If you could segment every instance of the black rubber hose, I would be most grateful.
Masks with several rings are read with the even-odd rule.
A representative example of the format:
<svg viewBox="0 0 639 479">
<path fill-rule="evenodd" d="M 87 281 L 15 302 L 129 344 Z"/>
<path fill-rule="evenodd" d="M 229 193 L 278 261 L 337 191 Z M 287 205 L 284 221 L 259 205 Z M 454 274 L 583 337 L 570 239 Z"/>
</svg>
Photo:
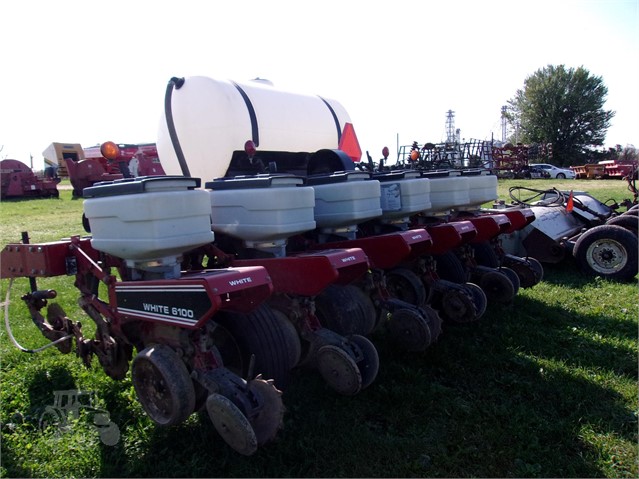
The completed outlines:
<svg viewBox="0 0 639 479">
<path fill-rule="evenodd" d="M 171 102 L 173 89 L 179 89 L 185 84 L 185 79 L 183 78 L 172 77 L 168 82 L 165 94 L 165 101 L 164 103 L 167 126 L 173 147 L 182 171 L 182 174 L 186 177 L 190 177 L 191 175 L 187 164 L 178 138 L 173 119 Z"/>
</svg>

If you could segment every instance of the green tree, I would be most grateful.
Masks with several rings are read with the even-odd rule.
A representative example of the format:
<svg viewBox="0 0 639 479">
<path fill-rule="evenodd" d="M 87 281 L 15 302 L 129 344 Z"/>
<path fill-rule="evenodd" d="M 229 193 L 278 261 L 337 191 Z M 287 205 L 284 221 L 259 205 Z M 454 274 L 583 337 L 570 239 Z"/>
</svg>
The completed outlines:
<svg viewBox="0 0 639 479">
<path fill-rule="evenodd" d="M 601 77 L 593 76 L 583 66 L 576 69 L 549 65 L 526 78 L 523 89 L 517 90 L 516 95 L 508 101 L 506 116 L 512 125 L 516 125 L 517 141 L 525 143 L 552 143 L 553 162 L 560 166 L 568 166 L 585 162 L 592 148 L 604 145 L 606 132 L 616 112 L 603 110 L 608 91 Z"/>
</svg>

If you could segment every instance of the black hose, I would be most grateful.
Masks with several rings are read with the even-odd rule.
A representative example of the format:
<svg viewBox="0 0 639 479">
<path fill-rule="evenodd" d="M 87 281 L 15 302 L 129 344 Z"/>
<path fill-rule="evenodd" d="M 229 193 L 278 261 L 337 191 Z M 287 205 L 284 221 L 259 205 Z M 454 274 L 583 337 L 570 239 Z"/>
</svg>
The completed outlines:
<svg viewBox="0 0 639 479">
<path fill-rule="evenodd" d="M 529 207 L 533 201 L 537 201 L 541 197 L 545 195 L 552 194 L 555 198 L 551 201 L 543 201 L 543 206 L 555 206 L 553 207 L 563 206 L 565 201 L 565 194 L 555 188 L 544 190 L 540 190 L 519 186 L 514 186 L 509 189 L 509 194 L 514 203 Z M 531 196 L 523 199 L 515 196 L 515 192 L 519 192 L 522 191 L 535 193 Z"/>
<path fill-rule="evenodd" d="M 172 103 L 171 101 L 173 88 L 179 89 L 184 85 L 185 79 L 183 78 L 172 77 L 169 81 L 166 89 L 164 106 L 165 108 L 165 114 L 168 130 L 175 153 L 183 174 L 186 177 L 190 177 L 191 175 L 182 150 L 176 131 L 172 113 Z"/>
</svg>

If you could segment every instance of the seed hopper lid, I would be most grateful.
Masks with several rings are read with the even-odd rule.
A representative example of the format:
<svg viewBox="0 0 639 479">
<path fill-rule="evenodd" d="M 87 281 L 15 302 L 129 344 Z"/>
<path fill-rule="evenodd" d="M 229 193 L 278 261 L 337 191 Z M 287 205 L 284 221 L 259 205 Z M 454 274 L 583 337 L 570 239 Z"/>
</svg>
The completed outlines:
<svg viewBox="0 0 639 479">
<path fill-rule="evenodd" d="M 302 177 L 293 175 L 267 175 L 255 175 L 239 176 L 228 178 L 217 178 L 210 182 L 205 183 L 205 188 L 213 190 L 248 189 L 253 188 L 266 188 L 280 186 L 294 186 L 303 185 L 304 181 Z"/>
<path fill-rule="evenodd" d="M 127 178 L 110 181 L 99 182 L 90 187 L 83 189 L 83 198 L 93 198 L 136 194 L 152 192 L 173 191 L 178 191 L 188 189 L 192 189 L 200 187 L 201 182 L 200 178 L 196 178 L 180 176 L 147 176 L 149 177 Z"/>
</svg>

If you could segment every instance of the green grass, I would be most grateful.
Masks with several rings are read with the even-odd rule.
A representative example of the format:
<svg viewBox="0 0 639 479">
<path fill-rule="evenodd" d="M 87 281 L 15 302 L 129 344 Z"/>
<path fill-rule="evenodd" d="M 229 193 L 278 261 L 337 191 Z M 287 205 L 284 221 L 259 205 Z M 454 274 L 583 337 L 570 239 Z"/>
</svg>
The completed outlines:
<svg viewBox="0 0 639 479">
<path fill-rule="evenodd" d="M 313 372 L 299 371 L 283 397 L 286 406 L 285 425 L 276 441 L 247 458 L 232 452 L 217 435 L 209 421 L 194 415 L 183 425 L 167 429 L 155 427 L 137 403 L 129 375 L 123 382 L 112 381 L 100 369 L 96 359 L 90 371 L 73 354 L 64 356 L 51 349 L 37 355 L 22 354 L 11 345 L 3 327 L 0 334 L 1 472 L 2 477 L 347 477 L 638 477 L 638 399 L 637 342 L 638 320 L 637 281 L 621 284 L 579 276 L 570 260 L 563 264 L 545 267 L 545 280 L 531 289 L 521 290 L 512 305 L 491 305 L 480 322 L 464 326 L 446 325 L 439 342 L 421 354 L 399 352 L 382 336 L 372 337 L 380 354 L 380 375 L 372 385 L 355 397 L 339 397 Z M 59 199 L 8 201 L 0 203 L 1 244 L 19 241 L 21 231 L 29 230 L 32 242 L 53 241 L 72 234 L 84 234 L 81 225 L 82 200 L 71 200 L 71 191 L 62 191 Z M 53 390 L 74 389 L 97 391 L 101 407 L 107 410 L 122 433 L 117 446 L 105 446 L 83 416 L 63 435 L 38 429 L 38 419 L 46 406 L 52 404 Z M 519 184 L 541 189 L 553 187 L 588 190 L 602 200 L 630 197 L 623 182 L 612 180 L 590 181 L 500 180 L 500 197 L 507 199 L 508 187 Z M 25 279 L 14 284 L 10 317 L 15 337 L 27 348 L 45 344 L 18 298 L 29 287 Z M 42 279 L 39 286 L 55 288 L 68 315 L 89 327 L 89 319 L 81 316 L 72 277 Z M 1 281 L 3 301 L 8 281 Z"/>
</svg>

